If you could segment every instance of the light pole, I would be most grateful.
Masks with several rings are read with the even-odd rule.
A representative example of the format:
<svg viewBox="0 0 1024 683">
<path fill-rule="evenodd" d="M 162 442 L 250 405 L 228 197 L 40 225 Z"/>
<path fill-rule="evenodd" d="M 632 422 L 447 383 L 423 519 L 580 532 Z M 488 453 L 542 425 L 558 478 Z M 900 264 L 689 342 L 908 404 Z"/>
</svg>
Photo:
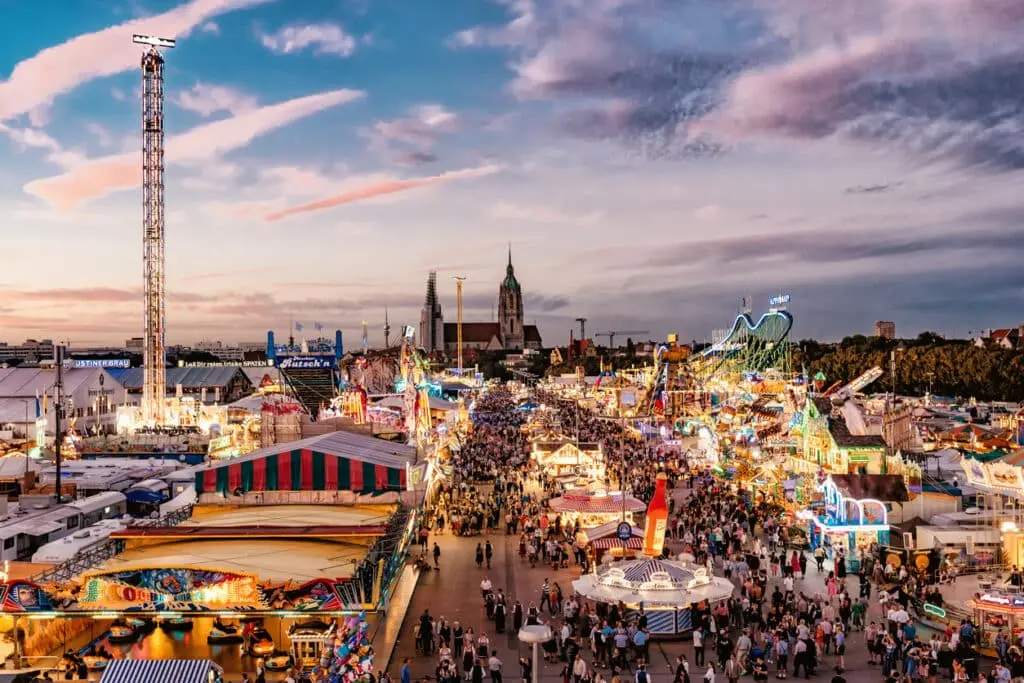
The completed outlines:
<svg viewBox="0 0 1024 683">
<path fill-rule="evenodd" d="M 461 377 L 463 372 L 463 281 L 467 278 L 464 276 L 452 276 L 456 280 L 457 298 L 457 364 L 459 377 Z"/>
</svg>

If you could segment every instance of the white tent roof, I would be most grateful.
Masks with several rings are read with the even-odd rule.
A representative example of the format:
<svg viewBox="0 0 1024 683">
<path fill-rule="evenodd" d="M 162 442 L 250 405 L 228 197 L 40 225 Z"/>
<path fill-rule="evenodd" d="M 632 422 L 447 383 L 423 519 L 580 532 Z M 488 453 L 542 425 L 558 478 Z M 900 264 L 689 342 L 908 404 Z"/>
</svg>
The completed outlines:
<svg viewBox="0 0 1024 683">
<path fill-rule="evenodd" d="M 14 479 L 22 477 L 27 470 L 33 472 L 38 473 L 42 468 L 39 463 L 24 455 L 9 455 L 0 458 L 0 479 Z"/>
<path fill-rule="evenodd" d="M 0 398 L 33 398 L 46 392 L 52 396 L 56 378 L 56 370 L 49 368 L 18 368 L 0 369 Z M 103 368 L 65 368 L 63 372 L 64 395 L 74 394 L 80 386 L 91 382 L 101 374 L 105 375 L 104 384 L 113 389 L 121 385 Z"/>
<path fill-rule="evenodd" d="M 32 424 L 36 419 L 35 402 L 34 395 L 31 399 L 27 398 L 0 398 L 0 425 L 7 424 Z"/>
</svg>

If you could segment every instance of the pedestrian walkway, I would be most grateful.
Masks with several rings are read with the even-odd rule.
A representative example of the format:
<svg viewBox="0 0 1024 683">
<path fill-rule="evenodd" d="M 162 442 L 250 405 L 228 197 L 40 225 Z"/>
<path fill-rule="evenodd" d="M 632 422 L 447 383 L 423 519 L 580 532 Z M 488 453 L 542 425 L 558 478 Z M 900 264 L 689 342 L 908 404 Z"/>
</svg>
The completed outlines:
<svg viewBox="0 0 1024 683">
<path fill-rule="evenodd" d="M 425 609 L 436 619 L 445 616 L 450 624 L 457 620 L 464 628 L 472 627 L 477 634 L 486 633 L 503 664 L 505 680 L 517 680 L 519 676 L 518 658 L 530 655 L 530 648 L 518 642 L 513 632 L 501 637 L 495 635 L 485 613 L 479 585 L 484 575 L 489 577 L 495 590 L 501 588 L 505 590 L 509 607 L 508 630 L 511 631 L 511 606 L 518 599 L 526 611 L 531 602 L 540 605 L 541 586 L 545 578 L 560 586 L 565 596 L 572 595 L 572 581 L 579 577 L 579 568 L 571 565 L 568 569 L 553 570 L 548 564 L 530 568 L 528 561 L 518 556 L 518 535 L 507 536 L 500 530 L 487 536 L 454 537 L 449 534 L 431 536 L 427 554 L 436 540 L 441 550 L 440 570 L 425 572 L 421 577 L 395 647 L 389 670 L 395 679 L 404 659 L 408 656 L 413 679 L 435 675 L 436 656 L 417 656 L 413 634 L 418 619 Z M 678 640 L 652 641 L 648 669 L 652 683 L 668 683 L 677 654 L 684 654 L 692 661 L 692 642 L 688 636 Z M 845 678 L 851 683 L 874 680 L 880 677 L 880 670 L 868 664 L 863 633 L 858 631 L 848 635 Z M 796 589 L 810 596 L 826 592 L 825 579 L 832 565 L 827 561 L 824 573 L 818 574 L 812 560 L 809 565 L 809 574 L 796 581 Z M 492 569 L 478 569 L 475 563 L 475 547 L 489 538 L 494 548 Z M 541 680 L 551 681 L 560 680 L 563 663 L 546 664 L 542 660 L 538 673 Z M 826 654 L 814 680 L 829 680 L 833 674 L 834 658 Z M 872 599 L 867 620 L 885 621 L 877 599 Z M 848 576 L 846 580 L 850 594 L 857 596 L 858 580 L 856 576 Z M 545 612 L 541 618 L 557 629 L 560 619 Z M 672 494 L 681 502 L 689 492 L 677 487 Z M 690 679 L 699 681 L 703 672 L 693 667 Z M 781 577 L 769 579 L 769 591 L 781 581 Z M 590 661 L 589 649 L 584 647 L 585 658 Z M 713 659 L 713 652 L 708 649 L 709 662 Z"/>
</svg>

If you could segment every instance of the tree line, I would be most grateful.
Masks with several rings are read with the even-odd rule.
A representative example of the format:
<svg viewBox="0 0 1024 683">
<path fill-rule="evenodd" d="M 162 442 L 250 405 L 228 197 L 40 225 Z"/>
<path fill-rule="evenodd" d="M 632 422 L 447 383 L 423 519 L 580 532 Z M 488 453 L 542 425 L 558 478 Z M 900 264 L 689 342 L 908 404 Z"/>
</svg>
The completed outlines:
<svg viewBox="0 0 1024 683">
<path fill-rule="evenodd" d="M 906 395 L 922 395 L 929 391 L 933 394 L 991 401 L 1024 401 L 1024 352 L 992 347 L 979 347 L 966 340 L 946 340 L 934 333 L 925 332 L 911 340 L 890 340 L 860 335 L 847 337 L 837 344 L 823 344 L 813 340 L 803 340 L 794 344 L 793 365 L 795 370 L 805 369 L 812 379 L 819 372 L 825 376 L 826 386 L 838 381 L 847 382 L 874 366 L 880 366 L 886 373 L 868 391 L 890 391 L 895 378 L 895 392 Z"/>
</svg>

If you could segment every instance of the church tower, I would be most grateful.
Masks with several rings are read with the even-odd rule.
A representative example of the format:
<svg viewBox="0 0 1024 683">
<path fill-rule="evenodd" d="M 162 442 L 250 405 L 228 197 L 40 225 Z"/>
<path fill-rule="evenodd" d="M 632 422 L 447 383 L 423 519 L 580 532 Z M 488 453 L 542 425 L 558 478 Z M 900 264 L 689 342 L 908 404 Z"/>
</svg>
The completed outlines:
<svg viewBox="0 0 1024 683">
<path fill-rule="evenodd" d="M 445 347 L 444 330 L 444 321 L 440 301 L 437 293 L 436 272 L 431 270 L 428 276 L 426 295 L 421 313 L 418 345 L 429 353 L 443 351 Z"/>
<path fill-rule="evenodd" d="M 499 287 L 498 315 L 501 331 L 501 339 L 505 350 L 522 350 L 524 346 L 524 315 L 522 294 L 520 285 L 515 276 L 511 255 L 511 246 L 509 246 L 508 261 L 505 278 Z"/>
</svg>

